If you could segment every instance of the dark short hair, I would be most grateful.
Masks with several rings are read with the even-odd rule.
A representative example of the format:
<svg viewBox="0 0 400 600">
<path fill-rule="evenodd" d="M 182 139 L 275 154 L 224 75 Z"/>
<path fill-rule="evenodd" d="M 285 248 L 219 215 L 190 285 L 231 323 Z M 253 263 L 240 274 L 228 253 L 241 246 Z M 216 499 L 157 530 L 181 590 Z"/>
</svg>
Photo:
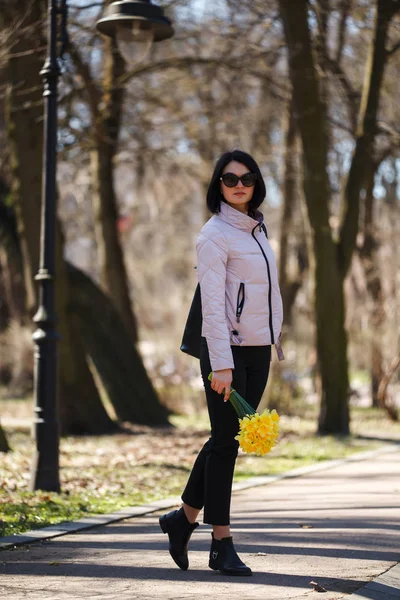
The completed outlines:
<svg viewBox="0 0 400 600">
<path fill-rule="evenodd" d="M 249 154 L 236 148 L 235 150 L 224 153 L 218 160 L 211 178 L 207 193 L 207 206 L 212 213 L 216 213 L 220 212 L 220 204 L 223 197 L 220 190 L 220 178 L 225 167 L 229 162 L 234 161 L 241 163 L 248 167 L 250 171 L 257 175 L 257 179 L 252 198 L 249 203 L 249 212 L 259 207 L 265 198 L 266 194 L 265 184 L 261 173 L 257 163 Z"/>
</svg>

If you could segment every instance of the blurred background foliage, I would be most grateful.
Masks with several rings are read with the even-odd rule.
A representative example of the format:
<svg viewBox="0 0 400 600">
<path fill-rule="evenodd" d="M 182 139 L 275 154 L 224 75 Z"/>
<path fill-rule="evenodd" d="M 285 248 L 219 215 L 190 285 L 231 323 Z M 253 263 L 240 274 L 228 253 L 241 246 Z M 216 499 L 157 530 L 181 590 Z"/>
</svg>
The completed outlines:
<svg viewBox="0 0 400 600">
<path fill-rule="evenodd" d="M 113 432 L 124 423 L 166 426 L 170 412 L 192 415 L 203 411 L 203 394 L 198 362 L 178 350 L 196 281 L 195 239 L 209 215 L 204 197 L 215 160 L 223 151 L 238 147 L 256 156 L 267 184 L 267 196 L 261 208 L 278 261 L 285 312 L 284 337 L 285 363 L 274 362 L 263 402 L 286 415 L 299 415 L 301 405 L 316 405 L 315 429 L 322 433 L 349 433 L 349 406 L 380 407 L 393 421 L 400 402 L 399 358 L 400 302 L 400 159 L 399 99 L 400 95 L 400 14 L 392 0 L 302 0 L 295 4 L 282 0 L 166 1 L 162 3 L 175 24 L 175 38 L 154 47 L 147 61 L 127 68 L 114 46 L 95 33 L 95 23 L 106 1 L 70 0 L 69 27 L 71 42 L 62 67 L 63 75 L 59 90 L 57 307 L 60 335 L 60 414 L 63 435 Z M 41 68 L 44 56 L 46 3 L 40 0 L 4 1 L 0 18 L 0 413 L 5 430 L 30 418 L 33 371 L 32 317 L 36 306 L 36 290 L 33 279 L 38 267 L 43 118 Z M 8 444 L 3 434 L 0 443 L 5 450 Z"/>
</svg>

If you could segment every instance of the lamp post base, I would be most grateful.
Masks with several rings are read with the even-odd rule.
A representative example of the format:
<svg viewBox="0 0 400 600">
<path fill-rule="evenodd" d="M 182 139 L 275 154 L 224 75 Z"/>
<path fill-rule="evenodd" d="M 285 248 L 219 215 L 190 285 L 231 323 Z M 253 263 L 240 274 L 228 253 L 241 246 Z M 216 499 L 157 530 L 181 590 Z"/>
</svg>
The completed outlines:
<svg viewBox="0 0 400 600">
<path fill-rule="evenodd" d="M 59 493 L 61 491 L 59 479 L 58 431 L 57 423 L 42 423 L 35 423 L 35 428 L 36 444 L 41 450 L 40 452 L 36 449 L 32 457 L 31 470 L 31 478 L 29 484 L 29 491 L 43 490 L 55 492 Z M 44 451 L 45 447 L 48 452 Z"/>
</svg>

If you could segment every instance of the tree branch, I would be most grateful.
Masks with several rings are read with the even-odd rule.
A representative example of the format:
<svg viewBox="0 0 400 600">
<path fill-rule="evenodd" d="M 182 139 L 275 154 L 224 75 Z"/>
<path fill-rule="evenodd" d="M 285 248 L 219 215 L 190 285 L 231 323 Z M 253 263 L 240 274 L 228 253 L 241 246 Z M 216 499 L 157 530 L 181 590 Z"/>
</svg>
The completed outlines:
<svg viewBox="0 0 400 600">
<path fill-rule="evenodd" d="M 389 50 L 386 51 L 388 57 L 390 57 L 396 53 L 400 48 L 400 41 L 397 42 L 397 43 L 393 45 L 393 47 Z"/>
<path fill-rule="evenodd" d="M 331 73 L 335 76 L 342 87 L 344 91 L 346 97 L 350 120 L 353 131 L 356 131 L 357 125 L 357 94 L 352 86 L 350 82 L 339 63 L 335 60 L 333 60 L 326 56 L 326 63 Z"/>
<path fill-rule="evenodd" d="M 140 75 L 168 69 L 182 69 L 198 65 L 219 67 L 220 66 L 226 66 L 232 69 L 240 71 L 244 69 L 243 61 L 239 61 L 234 57 L 227 59 L 220 57 L 211 58 L 207 57 L 191 56 L 183 56 L 179 57 L 173 57 L 142 65 L 139 65 L 132 70 L 126 73 L 117 81 L 117 85 L 124 85 L 134 78 Z M 277 52 L 276 47 L 273 50 L 246 57 L 248 64 L 253 64 L 257 60 L 265 60 L 273 52 Z M 259 69 L 246 69 L 246 73 L 258 76 L 262 75 Z M 274 84 L 273 78 L 271 78 L 271 83 Z"/>
<path fill-rule="evenodd" d="M 95 125 L 99 115 L 99 110 L 98 108 L 101 96 L 100 97 L 100 92 L 90 72 L 89 66 L 83 59 L 81 54 L 78 50 L 74 43 L 70 41 L 68 47 L 68 52 L 75 66 L 78 73 L 84 81 L 93 118 L 93 124 Z"/>
<path fill-rule="evenodd" d="M 349 172 L 343 193 L 343 213 L 338 246 L 338 258 L 345 277 L 349 269 L 358 230 L 360 193 L 365 181 L 365 166 L 369 164 L 373 149 L 377 128 L 377 116 L 384 71 L 387 59 L 385 47 L 389 25 L 394 13 L 392 0 L 378 0 L 375 18 L 374 32 L 371 38 L 369 54 L 367 58 L 365 84 L 363 90 L 359 113 L 357 137 L 356 145 L 353 154 Z"/>
<path fill-rule="evenodd" d="M 353 0 L 342 0 L 342 10 L 338 30 L 337 43 L 336 54 L 334 60 L 337 65 L 340 65 L 344 47 L 346 27 L 348 18 L 351 11 L 352 5 Z"/>
<path fill-rule="evenodd" d="M 71 10 L 81 11 L 90 9 L 95 8 L 100 8 L 100 9 L 104 8 L 104 2 L 93 2 L 93 3 L 85 5 L 70 5 L 69 8 Z"/>
<path fill-rule="evenodd" d="M 105 63 L 103 83 L 103 90 L 102 103 L 104 107 L 102 113 L 102 117 L 108 141 L 112 144 L 114 153 L 117 147 L 123 106 L 123 100 L 126 87 L 117 85 L 118 80 L 124 76 L 125 72 L 125 63 L 118 50 L 116 40 L 110 38 L 105 41 L 106 52 L 105 53 Z"/>
<path fill-rule="evenodd" d="M 304 0 L 293 3 L 288 0 L 279 0 L 280 12 L 282 18 L 289 54 L 289 69 L 293 90 L 296 126 L 300 134 L 302 142 L 304 171 L 303 180 L 306 201 L 310 223 L 314 233 L 314 239 L 319 242 L 323 240 L 327 249 L 332 243 L 331 230 L 329 224 L 329 210 L 328 206 L 329 190 L 329 182 L 327 172 L 327 166 L 328 144 L 326 126 L 326 107 L 320 93 L 319 81 L 308 23 L 308 2 Z"/>
</svg>

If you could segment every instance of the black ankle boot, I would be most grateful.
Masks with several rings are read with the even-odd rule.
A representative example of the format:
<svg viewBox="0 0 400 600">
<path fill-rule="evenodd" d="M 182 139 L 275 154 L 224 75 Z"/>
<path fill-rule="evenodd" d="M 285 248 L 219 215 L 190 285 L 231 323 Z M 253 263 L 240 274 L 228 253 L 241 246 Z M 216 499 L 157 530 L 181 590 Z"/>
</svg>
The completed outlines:
<svg viewBox="0 0 400 600">
<path fill-rule="evenodd" d="M 252 572 L 250 568 L 245 565 L 238 556 L 234 547 L 232 537 L 227 537 L 217 541 L 212 533 L 212 542 L 210 551 L 209 566 L 212 570 L 217 570 L 226 575 L 243 576 L 251 576 Z"/>
<path fill-rule="evenodd" d="M 182 506 L 180 509 L 172 511 L 162 516 L 159 520 L 160 526 L 163 532 L 168 534 L 169 540 L 169 551 L 171 556 L 177 565 L 183 570 L 187 570 L 189 565 L 188 557 L 187 553 L 188 543 L 192 533 L 199 525 L 198 521 L 192 524 L 188 521 Z"/>
</svg>

